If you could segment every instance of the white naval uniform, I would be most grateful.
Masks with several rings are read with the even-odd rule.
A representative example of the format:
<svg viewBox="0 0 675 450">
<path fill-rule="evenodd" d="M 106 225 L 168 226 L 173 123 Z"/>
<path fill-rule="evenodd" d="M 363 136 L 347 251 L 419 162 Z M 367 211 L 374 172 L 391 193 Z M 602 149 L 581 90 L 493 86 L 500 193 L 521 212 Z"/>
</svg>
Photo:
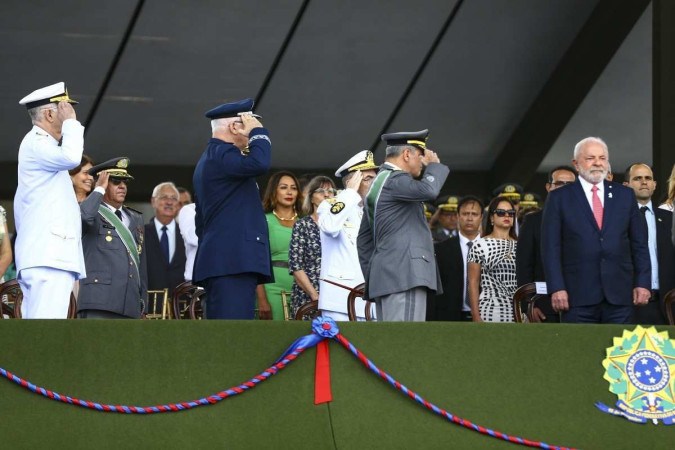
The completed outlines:
<svg viewBox="0 0 675 450">
<path fill-rule="evenodd" d="M 84 127 L 76 119 L 66 119 L 62 126 L 62 145 L 42 128 L 34 126 L 24 138 L 20 146 L 18 158 L 18 185 L 14 201 L 15 222 L 17 233 L 15 256 L 17 272 L 24 296 L 22 308 L 23 318 L 66 318 L 72 284 L 59 280 L 53 287 L 49 282 L 49 272 L 55 272 L 54 280 L 68 276 L 73 280 L 86 277 L 81 238 L 81 226 L 80 211 L 68 171 L 78 166 L 82 159 Z M 42 281 L 33 286 L 28 281 L 37 277 L 20 278 L 23 270 L 40 269 Z"/>
<path fill-rule="evenodd" d="M 345 189 L 332 199 L 324 200 L 317 209 L 319 227 L 321 231 L 322 259 L 320 275 L 321 280 L 327 279 L 349 287 L 354 287 L 364 282 L 364 278 L 360 267 L 356 244 L 363 212 L 360 195 L 354 189 Z M 319 309 L 325 311 L 335 319 L 347 320 L 347 298 L 349 294 L 347 290 L 320 280 L 319 299 Z M 357 297 L 356 304 L 356 313 L 359 318 L 364 318 L 365 301 Z M 330 312 L 341 313 L 331 315 Z"/>
</svg>

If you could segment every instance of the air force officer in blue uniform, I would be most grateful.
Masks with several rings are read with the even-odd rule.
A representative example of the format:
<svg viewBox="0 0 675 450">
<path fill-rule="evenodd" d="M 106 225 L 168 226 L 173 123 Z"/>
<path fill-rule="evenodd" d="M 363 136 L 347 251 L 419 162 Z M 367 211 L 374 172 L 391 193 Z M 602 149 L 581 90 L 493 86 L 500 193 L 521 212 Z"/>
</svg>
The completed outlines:
<svg viewBox="0 0 675 450">
<path fill-rule="evenodd" d="M 252 112 L 254 102 L 251 98 L 238 102 L 221 105 L 207 112 L 205 116 L 211 120 L 213 134 L 195 169 L 193 183 L 196 196 L 196 212 L 195 223 L 199 244 L 195 261 L 193 281 L 205 287 L 207 293 L 206 316 L 210 319 L 253 319 L 256 299 L 255 293 L 256 285 L 272 281 L 271 261 L 267 226 L 255 177 L 263 175 L 269 170 L 271 161 L 271 143 L 268 132 Z"/>
</svg>

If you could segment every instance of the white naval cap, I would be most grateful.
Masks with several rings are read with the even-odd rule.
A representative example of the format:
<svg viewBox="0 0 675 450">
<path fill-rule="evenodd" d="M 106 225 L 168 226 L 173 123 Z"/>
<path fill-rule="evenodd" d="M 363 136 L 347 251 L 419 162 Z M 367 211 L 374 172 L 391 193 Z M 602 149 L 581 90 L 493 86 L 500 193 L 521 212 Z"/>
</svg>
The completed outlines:
<svg viewBox="0 0 675 450">
<path fill-rule="evenodd" d="M 78 104 L 78 102 L 70 98 L 69 96 L 64 82 L 60 82 L 55 84 L 48 86 L 42 88 L 34 91 L 20 100 L 19 104 L 24 105 L 29 109 L 44 105 L 51 103 L 57 103 L 61 101 L 66 101 L 72 104 Z"/>
<path fill-rule="evenodd" d="M 373 154 L 370 150 L 362 150 L 352 157 L 334 172 L 336 177 L 343 177 L 349 173 L 359 170 L 376 170 L 380 167 L 376 165 L 375 166 Z"/>
</svg>

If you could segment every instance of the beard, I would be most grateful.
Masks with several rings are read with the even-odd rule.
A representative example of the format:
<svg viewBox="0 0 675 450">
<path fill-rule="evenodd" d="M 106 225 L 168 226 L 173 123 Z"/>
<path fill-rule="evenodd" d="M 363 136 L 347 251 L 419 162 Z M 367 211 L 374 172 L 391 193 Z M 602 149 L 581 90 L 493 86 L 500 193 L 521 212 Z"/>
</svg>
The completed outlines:
<svg viewBox="0 0 675 450">
<path fill-rule="evenodd" d="M 588 169 L 584 169 L 578 168 L 579 175 L 587 181 L 591 183 L 596 184 L 600 182 L 606 178 L 609 170 L 605 168 L 598 172 L 596 168 Z"/>
</svg>

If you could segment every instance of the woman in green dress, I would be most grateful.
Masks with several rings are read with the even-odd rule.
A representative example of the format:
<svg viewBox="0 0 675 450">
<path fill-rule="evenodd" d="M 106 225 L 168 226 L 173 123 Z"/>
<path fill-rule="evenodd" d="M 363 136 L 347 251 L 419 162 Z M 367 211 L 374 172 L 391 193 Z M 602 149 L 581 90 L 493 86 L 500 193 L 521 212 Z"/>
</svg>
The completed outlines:
<svg viewBox="0 0 675 450">
<path fill-rule="evenodd" d="M 259 319 L 283 320 L 287 318 L 292 287 L 294 279 L 289 273 L 288 255 L 293 226 L 297 219 L 302 206 L 302 196 L 299 190 L 299 184 L 295 175 L 287 170 L 273 173 L 268 182 L 263 199 L 263 207 L 266 213 L 268 228 L 272 263 L 275 282 L 263 285 L 259 285 L 257 290 Z M 282 303 L 282 291 L 285 295 L 287 304 Z"/>
</svg>

